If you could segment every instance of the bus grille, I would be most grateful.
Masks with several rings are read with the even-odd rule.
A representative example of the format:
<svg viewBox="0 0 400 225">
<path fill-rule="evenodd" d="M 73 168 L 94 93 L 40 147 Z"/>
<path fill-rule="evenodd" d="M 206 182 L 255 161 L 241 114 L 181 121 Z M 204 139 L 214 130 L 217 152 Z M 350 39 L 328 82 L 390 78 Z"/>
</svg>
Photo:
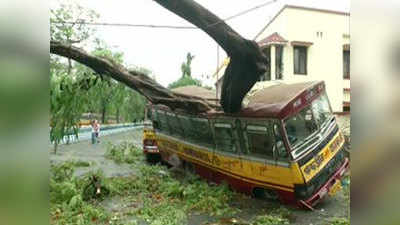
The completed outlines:
<svg viewBox="0 0 400 225">
<path fill-rule="evenodd" d="M 299 166 L 301 166 L 303 165 L 316 156 L 328 143 L 338 131 L 339 129 L 337 125 L 335 127 L 323 141 L 311 152 L 302 158 L 298 161 Z"/>
<path fill-rule="evenodd" d="M 320 189 L 332 176 L 340 167 L 343 164 L 345 156 L 344 151 L 341 149 L 336 155 L 335 157 L 331 159 L 323 169 L 323 170 L 318 173 L 309 183 L 308 185 L 312 185 L 314 186 L 314 190 L 313 192 Z"/>
</svg>

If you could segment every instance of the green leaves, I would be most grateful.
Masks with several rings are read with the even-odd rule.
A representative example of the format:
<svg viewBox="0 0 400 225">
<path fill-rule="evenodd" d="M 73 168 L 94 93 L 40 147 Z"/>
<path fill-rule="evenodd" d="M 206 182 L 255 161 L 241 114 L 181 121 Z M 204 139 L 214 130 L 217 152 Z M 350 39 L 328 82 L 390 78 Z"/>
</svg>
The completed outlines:
<svg viewBox="0 0 400 225">
<path fill-rule="evenodd" d="M 179 87 L 188 86 L 192 85 L 199 86 L 201 87 L 202 85 L 201 81 L 197 79 L 195 79 L 189 76 L 183 76 L 178 80 L 168 85 L 169 90 L 170 89 L 173 89 Z"/>
</svg>

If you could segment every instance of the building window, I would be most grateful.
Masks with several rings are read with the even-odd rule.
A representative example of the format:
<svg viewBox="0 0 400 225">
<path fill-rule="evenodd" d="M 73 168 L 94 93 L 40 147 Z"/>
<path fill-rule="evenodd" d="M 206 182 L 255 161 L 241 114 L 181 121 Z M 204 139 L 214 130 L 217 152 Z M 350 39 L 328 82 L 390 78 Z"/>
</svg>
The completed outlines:
<svg viewBox="0 0 400 225">
<path fill-rule="evenodd" d="M 343 78 L 346 79 L 350 79 L 350 51 L 346 50 L 343 50 Z"/>
<path fill-rule="evenodd" d="M 265 73 L 263 74 L 265 75 L 260 76 L 260 81 L 267 81 L 271 80 L 271 61 L 270 56 L 271 52 L 270 54 L 271 48 L 269 47 L 265 47 L 267 48 L 263 48 L 262 50 L 264 54 L 267 58 L 267 69 Z"/>
<path fill-rule="evenodd" d="M 279 45 L 276 45 L 275 48 L 275 75 L 276 79 L 280 79 L 284 78 L 282 77 L 283 69 L 282 65 L 283 51 L 283 46 Z"/>
<path fill-rule="evenodd" d="M 294 74 L 301 74 L 306 75 L 307 73 L 307 47 L 303 46 L 294 46 Z"/>
</svg>

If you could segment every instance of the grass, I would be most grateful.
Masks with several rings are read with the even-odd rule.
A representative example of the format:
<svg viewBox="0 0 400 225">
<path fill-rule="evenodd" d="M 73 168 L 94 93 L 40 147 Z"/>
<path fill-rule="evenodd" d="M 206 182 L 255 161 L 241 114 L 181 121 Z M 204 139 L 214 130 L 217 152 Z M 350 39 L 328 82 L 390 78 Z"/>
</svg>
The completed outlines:
<svg viewBox="0 0 400 225">
<path fill-rule="evenodd" d="M 75 167 L 86 166 L 91 163 L 79 161 L 68 161 L 62 164 L 51 166 L 50 188 L 51 218 L 51 224 L 126 224 L 131 225 L 135 224 L 164 225 L 173 225 L 186 224 L 188 220 L 188 215 L 195 213 L 208 215 L 220 220 L 221 222 L 212 224 L 239 224 L 233 220 L 229 223 L 223 222 L 224 218 L 237 216 L 240 211 L 240 207 L 232 207 L 231 202 L 240 201 L 242 195 L 231 191 L 227 185 L 210 185 L 204 180 L 195 175 L 183 172 L 179 174 L 159 165 L 149 165 L 144 163 L 144 158 L 141 150 L 132 144 L 125 142 L 117 145 L 108 144 L 106 157 L 120 163 L 129 163 L 139 170 L 139 174 L 128 177 L 116 177 L 106 178 L 101 171 L 90 172 L 81 178 L 73 177 Z M 245 225 L 265 225 L 290 224 L 293 212 L 284 206 L 275 206 L 267 211 L 261 210 L 253 213 L 257 215 L 251 220 L 239 223 Z M 115 212 L 105 208 L 103 200 L 108 201 L 118 197 L 121 207 Z M 350 225 L 349 221 L 344 218 L 332 218 L 325 220 L 331 225 Z M 101 195 L 96 194 L 96 187 L 101 187 Z"/>
<path fill-rule="evenodd" d="M 95 173 L 91 173 L 84 177 L 79 179 L 72 176 L 74 170 L 74 166 L 73 162 L 67 162 L 60 165 L 51 165 L 50 190 L 50 201 L 51 205 L 50 216 L 50 220 L 51 224 L 91 224 L 96 222 L 105 223 L 109 221 L 109 215 L 103 208 L 98 206 L 98 200 L 89 197 L 87 192 L 84 191 L 89 184 L 90 186 L 90 179 Z M 97 171 L 97 175 L 101 176 Z"/>
<path fill-rule="evenodd" d="M 123 142 L 119 144 L 117 144 L 107 143 L 107 150 L 105 154 L 105 157 L 112 160 L 118 164 L 123 163 L 127 163 L 132 164 L 142 159 L 143 158 L 143 154 L 140 148 L 139 148 L 135 145 L 133 143 L 127 142 Z"/>
<path fill-rule="evenodd" d="M 350 221 L 346 218 L 339 218 L 336 217 L 329 219 L 329 224 L 332 225 L 350 225 Z"/>
</svg>

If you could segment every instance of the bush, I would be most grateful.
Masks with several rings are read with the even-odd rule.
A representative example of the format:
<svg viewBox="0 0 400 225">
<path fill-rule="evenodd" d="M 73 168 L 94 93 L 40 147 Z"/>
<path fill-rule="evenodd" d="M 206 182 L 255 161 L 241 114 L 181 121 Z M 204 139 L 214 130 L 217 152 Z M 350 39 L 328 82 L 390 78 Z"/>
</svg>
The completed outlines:
<svg viewBox="0 0 400 225">
<path fill-rule="evenodd" d="M 127 163 L 132 164 L 138 161 L 139 161 L 140 157 L 143 157 L 143 154 L 141 150 L 136 146 L 132 143 L 127 142 L 123 142 L 119 144 L 114 144 L 108 143 L 107 150 L 105 154 L 105 157 L 114 161 L 119 164 L 122 163 Z"/>
</svg>

